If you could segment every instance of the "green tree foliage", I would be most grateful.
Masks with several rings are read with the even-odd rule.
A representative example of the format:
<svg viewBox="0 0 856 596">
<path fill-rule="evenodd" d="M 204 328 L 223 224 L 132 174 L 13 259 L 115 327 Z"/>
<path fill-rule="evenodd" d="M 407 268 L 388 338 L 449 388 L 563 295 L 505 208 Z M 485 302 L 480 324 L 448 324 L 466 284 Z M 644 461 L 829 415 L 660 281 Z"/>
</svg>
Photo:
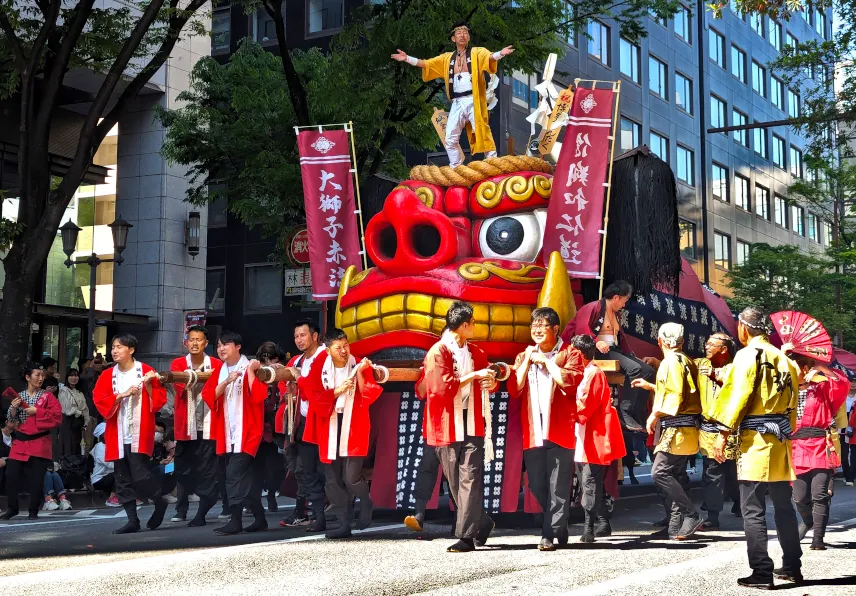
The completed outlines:
<svg viewBox="0 0 856 596">
<path fill-rule="evenodd" d="M 246 40 L 225 65 L 212 59 L 199 62 L 191 76 L 192 89 L 180 97 L 187 103 L 182 109 L 160 114 L 168 129 L 164 155 L 173 162 L 187 165 L 193 181 L 187 197 L 198 204 L 215 199 L 220 190 L 209 191 L 209 183 L 228 182 L 228 207 L 246 223 L 263 225 L 265 233 L 281 233 L 302 218 L 302 194 L 293 127 L 326 123 L 354 122 L 358 167 L 362 180 L 380 171 L 396 177 L 406 176 L 404 149 L 427 150 L 440 145 L 430 120 L 434 107 L 443 107 L 444 89 L 442 82 L 423 83 L 418 69 L 393 61 L 390 57 L 399 47 L 415 57 L 428 58 L 453 49 L 449 31 L 454 20 L 468 19 L 472 30 L 472 43 L 495 50 L 511 44 L 517 50 L 500 64 L 503 71 L 539 72 L 550 52 L 562 53 L 569 32 L 585 31 L 586 24 L 596 17 L 612 17 L 616 30 L 631 40 L 644 35 L 643 22 L 649 11 L 665 17 L 673 15 L 679 5 L 677 0 L 579 1 L 570 5 L 563 0 L 394 0 L 363 5 L 351 13 L 343 31 L 333 37 L 327 52 L 292 50 L 285 39 L 282 0 L 246 0 L 245 11 L 266 11 L 277 31 L 277 56 L 268 55 L 252 41 Z"/>
<path fill-rule="evenodd" d="M 739 311 L 750 305 L 760 305 L 772 312 L 783 310 L 795 310 L 812 315 L 824 324 L 831 335 L 839 331 L 843 332 L 846 348 L 852 350 L 856 347 L 856 311 L 853 306 L 856 302 L 856 251 L 850 250 L 808 254 L 791 245 L 772 246 L 762 243 L 751 245 L 750 253 L 744 264 L 729 273 L 729 285 L 734 295 L 726 300 L 733 311 Z"/>
</svg>

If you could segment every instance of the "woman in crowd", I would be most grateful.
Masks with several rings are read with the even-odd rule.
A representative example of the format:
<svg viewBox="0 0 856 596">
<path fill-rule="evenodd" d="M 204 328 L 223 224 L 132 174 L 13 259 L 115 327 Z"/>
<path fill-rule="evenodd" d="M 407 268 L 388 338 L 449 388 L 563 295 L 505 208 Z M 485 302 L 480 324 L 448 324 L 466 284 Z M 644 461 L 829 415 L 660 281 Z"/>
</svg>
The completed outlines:
<svg viewBox="0 0 856 596">
<path fill-rule="evenodd" d="M 104 440 L 104 436 L 106 429 L 106 424 L 102 421 L 93 429 L 93 437 L 97 442 L 90 453 L 94 461 L 94 465 L 90 479 L 94 489 L 109 495 L 105 504 L 109 507 L 119 507 L 120 505 L 118 498 L 115 492 L 114 465 L 112 461 L 105 461 L 106 446 Z"/>
<path fill-rule="evenodd" d="M 60 451 L 57 457 L 61 458 L 66 455 L 79 455 L 81 451 L 81 444 L 84 431 L 89 421 L 90 414 L 85 395 L 81 390 L 79 373 L 76 369 L 72 368 L 67 371 L 65 385 L 60 386 L 58 397 L 62 408 L 63 420 L 60 432 Z"/>
<path fill-rule="evenodd" d="M 44 372 L 38 364 L 31 362 L 26 364 L 22 372 L 23 379 L 27 382 L 27 386 L 12 403 L 6 417 L 19 421 L 20 425 L 14 436 L 7 464 L 7 509 L 0 519 L 7 520 L 19 514 L 18 497 L 20 490 L 21 475 L 27 473 L 30 482 L 29 491 L 30 498 L 28 519 L 36 519 L 41 503 L 45 473 L 53 463 L 50 431 L 59 425 L 62 419 L 62 412 L 60 404 L 54 395 L 42 389 L 44 378 Z"/>
<path fill-rule="evenodd" d="M 66 492 L 61 478 L 56 471 L 50 469 L 45 473 L 44 480 L 44 510 L 50 511 L 59 509 L 64 510 L 69 510 L 73 508 L 66 496 Z"/>
</svg>

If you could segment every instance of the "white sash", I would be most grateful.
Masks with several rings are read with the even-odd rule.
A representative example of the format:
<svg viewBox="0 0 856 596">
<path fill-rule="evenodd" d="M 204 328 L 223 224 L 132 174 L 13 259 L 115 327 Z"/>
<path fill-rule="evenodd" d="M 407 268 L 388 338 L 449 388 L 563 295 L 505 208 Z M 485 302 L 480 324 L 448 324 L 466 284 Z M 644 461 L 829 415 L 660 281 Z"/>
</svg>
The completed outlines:
<svg viewBox="0 0 856 596">
<path fill-rule="evenodd" d="M 196 415 L 196 411 L 202 400 L 200 391 L 194 395 L 194 389 L 197 385 L 195 381 L 184 386 L 187 400 L 187 417 L 188 421 L 187 430 L 190 440 L 195 440 L 198 433 Z M 185 358 L 188 372 L 192 371 L 201 372 L 212 370 L 210 356 L 205 353 L 203 365 L 197 370 L 193 368 L 192 361 L 189 353 Z M 208 407 L 203 402 L 203 433 L 205 430 L 205 419 L 209 417 L 210 411 Z"/>
<path fill-rule="evenodd" d="M 337 400 L 344 398 L 343 409 L 342 437 L 339 443 L 339 456 L 347 457 L 348 443 L 354 401 L 355 389 L 341 395 Z M 329 427 L 327 451 L 329 459 L 334 460 L 337 455 L 337 441 L 339 432 L 338 423 L 338 410 L 335 406 L 328 422 Z M 328 355 L 321 372 L 322 385 L 327 390 L 334 390 L 336 386 L 335 367 L 332 356 Z M 353 376 L 356 366 L 356 359 L 350 355 L 346 368 L 346 375 L 344 379 L 339 380 L 339 383 Z"/>
<path fill-rule="evenodd" d="M 463 441 L 465 437 L 465 430 L 469 429 L 472 435 L 475 431 L 475 408 L 471 407 L 472 383 L 459 388 L 454 400 L 455 430 L 455 442 Z M 447 330 L 442 336 L 440 341 L 450 350 L 453 356 L 454 374 L 458 379 L 472 372 L 474 368 L 471 354 L 466 343 L 460 348 L 451 332 Z M 468 402 L 466 427 L 464 426 L 463 413 L 465 400 Z"/>
<path fill-rule="evenodd" d="M 227 387 L 225 392 L 226 398 L 223 403 L 224 411 L 224 432 L 226 440 L 226 452 L 241 452 L 243 433 L 243 384 L 246 370 L 250 361 L 242 354 L 239 360 L 230 372 L 239 372 L 238 378 Z M 218 384 L 224 382 L 230 374 L 229 366 L 224 362 L 219 373 Z M 233 433 L 232 424 L 229 415 L 230 404 L 235 408 L 235 427 Z"/>
<path fill-rule="evenodd" d="M 124 457 L 124 437 L 130 435 L 132 439 L 132 452 L 139 452 L 140 428 L 140 421 L 143 375 L 141 362 L 134 360 L 134 377 L 136 381 L 136 386 L 141 389 L 139 395 L 126 398 L 120 408 L 120 414 L 122 418 L 119 430 L 118 443 L 118 452 L 119 458 Z M 113 394 L 118 396 L 118 378 L 119 368 L 118 364 L 112 368 L 111 378 Z"/>
<path fill-rule="evenodd" d="M 548 372 L 549 384 L 545 378 L 546 367 L 542 371 L 540 365 L 530 364 L 527 372 L 529 387 L 529 400 L 530 420 L 532 427 L 534 446 L 541 447 L 549 431 L 550 415 L 555 383 Z M 546 359 L 554 362 L 564 342 L 559 338 L 553 349 L 548 353 L 543 353 Z M 547 407 L 542 412 L 541 405 L 541 396 L 548 396 Z M 540 348 L 535 349 L 540 353 Z"/>
</svg>

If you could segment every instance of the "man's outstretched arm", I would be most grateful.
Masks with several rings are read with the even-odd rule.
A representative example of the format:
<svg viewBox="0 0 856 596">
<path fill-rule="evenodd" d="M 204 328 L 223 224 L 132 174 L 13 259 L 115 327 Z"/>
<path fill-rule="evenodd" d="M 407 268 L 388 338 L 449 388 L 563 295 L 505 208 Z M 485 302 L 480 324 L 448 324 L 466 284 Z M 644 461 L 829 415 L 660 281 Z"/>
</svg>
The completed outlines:
<svg viewBox="0 0 856 596">
<path fill-rule="evenodd" d="M 405 62 L 413 66 L 420 68 L 424 68 L 426 64 L 425 61 L 408 55 L 402 50 L 398 49 L 396 53 L 391 56 L 392 59 L 401 62 Z"/>
</svg>

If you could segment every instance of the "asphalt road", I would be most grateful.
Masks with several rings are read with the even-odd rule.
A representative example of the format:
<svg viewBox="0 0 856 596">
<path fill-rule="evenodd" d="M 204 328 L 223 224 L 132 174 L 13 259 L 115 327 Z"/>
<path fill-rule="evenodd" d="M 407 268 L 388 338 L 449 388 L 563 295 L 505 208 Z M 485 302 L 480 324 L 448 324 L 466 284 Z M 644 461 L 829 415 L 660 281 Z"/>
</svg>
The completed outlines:
<svg viewBox="0 0 856 596">
<path fill-rule="evenodd" d="M 447 554 L 449 526 L 438 519 L 421 538 L 402 527 L 399 512 L 380 512 L 371 528 L 346 541 L 329 541 L 300 529 L 280 529 L 276 523 L 284 514 L 269 514 L 269 532 L 227 538 L 215 536 L 212 531 L 219 521 L 210 517 L 208 527 L 191 529 L 167 522 L 160 530 L 128 536 L 113 536 L 110 531 L 124 523 L 119 510 L 45 517 L 36 522 L 18 521 L 0 523 L 0 590 L 7 594 L 205 594 L 290 594 L 330 596 L 344 594 L 546 594 L 723 595 L 754 593 L 736 586 L 736 578 L 748 574 L 741 521 L 725 511 L 722 529 L 692 542 L 676 543 L 649 537 L 655 529 L 650 522 L 662 517 L 662 507 L 654 497 L 619 499 L 613 521 L 614 536 L 587 546 L 575 543 L 581 527 L 572 527 L 571 547 L 547 554 L 536 551 L 538 537 L 527 516 L 506 518 L 483 550 L 468 554 Z M 821 595 L 852 594 L 856 586 L 852 549 L 856 547 L 856 489 L 837 484 L 825 552 L 808 551 L 810 536 L 804 541 L 803 572 L 809 582 L 799 587 L 781 584 L 791 595 Z M 771 530 L 771 553 L 777 563 L 781 554 Z M 141 519 L 146 520 L 151 507 L 141 510 Z M 767 520 L 773 530 L 772 511 Z"/>
</svg>

